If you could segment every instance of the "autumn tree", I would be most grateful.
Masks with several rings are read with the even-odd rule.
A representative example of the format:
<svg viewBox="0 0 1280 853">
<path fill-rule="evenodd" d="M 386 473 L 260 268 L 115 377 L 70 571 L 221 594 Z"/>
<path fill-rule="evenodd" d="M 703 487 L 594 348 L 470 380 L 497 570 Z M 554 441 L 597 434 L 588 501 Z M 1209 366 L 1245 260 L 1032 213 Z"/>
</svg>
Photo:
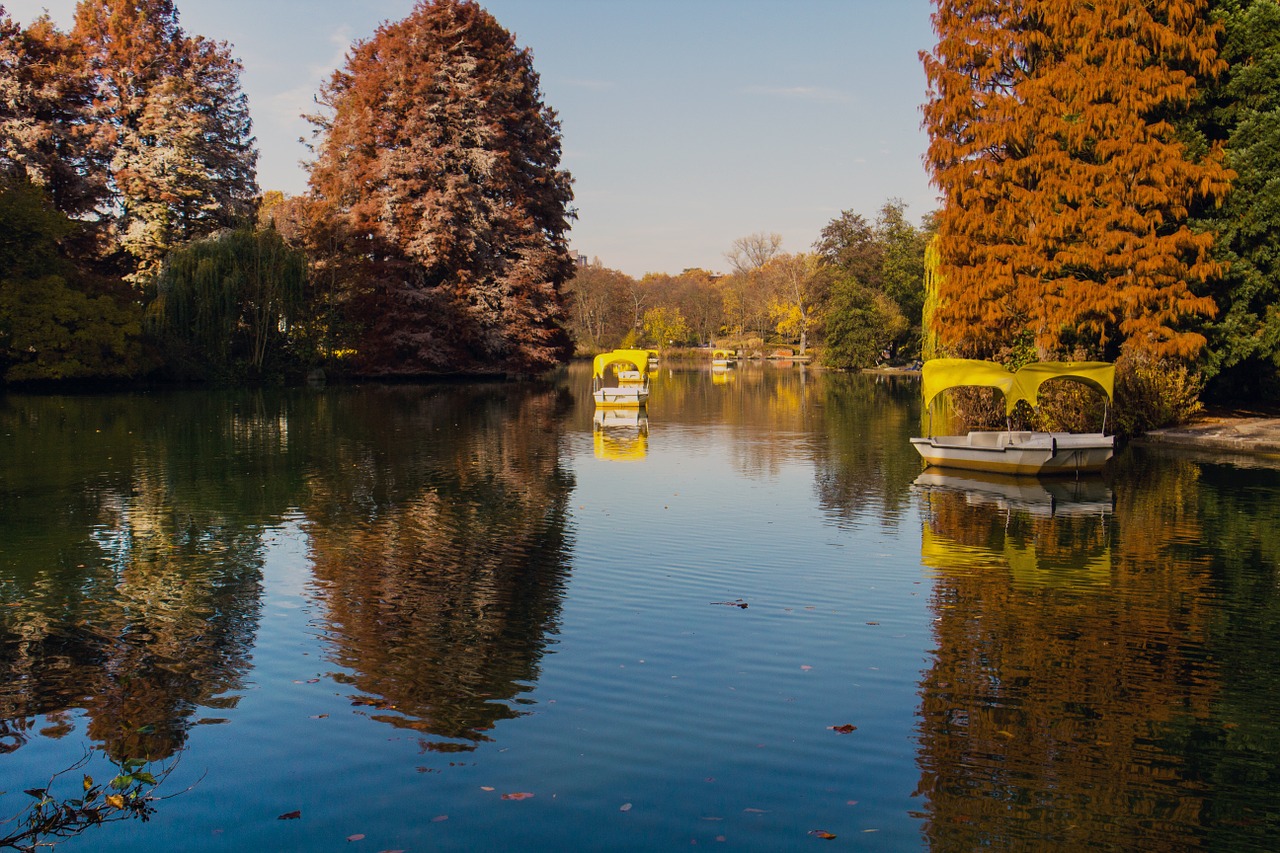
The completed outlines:
<svg viewBox="0 0 1280 853">
<path fill-rule="evenodd" d="M 570 174 L 560 169 L 559 119 L 543 102 L 530 51 L 516 48 L 513 37 L 473 0 L 420 0 L 406 19 L 381 26 L 372 37 L 353 45 L 345 64 L 322 90 L 323 115 L 317 116 L 316 158 L 310 169 L 310 190 L 327 207 L 326 219 L 348 253 L 364 259 L 354 304 L 363 329 L 359 357 L 366 373 L 537 371 L 566 358 L 570 351 L 561 288 L 573 271 L 566 240 L 572 195 Z"/>
<path fill-rule="evenodd" d="M 1198 82 L 1223 70 L 1203 0 L 1112 0 L 1096 3 L 1053 0 L 995 4 L 984 0 L 935 0 L 934 27 L 939 40 L 933 52 L 922 56 L 930 89 L 924 112 L 929 138 L 927 163 L 945 202 L 939 217 L 941 302 L 936 319 L 947 350 L 958 355 L 993 356 L 1026 331 L 1041 357 L 1085 351 L 1098 355 L 1114 354 L 1117 345 L 1158 356 L 1192 356 L 1203 346 L 1203 336 L 1184 327 L 1188 320 L 1213 314 L 1214 301 L 1196 289 L 1220 270 L 1209 254 L 1213 237 L 1187 226 L 1192 205 L 1224 196 L 1230 175 L 1218 150 L 1191 152 L 1184 146 L 1171 119 L 1196 97 Z"/>
<path fill-rule="evenodd" d="M 1212 378 L 1210 391 L 1221 397 L 1274 396 L 1280 389 L 1280 184 L 1275 177 L 1280 173 L 1280 4 L 1274 0 L 1214 0 L 1211 5 L 1223 28 L 1222 55 L 1229 65 L 1226 75 L 1208 91 L 1204 107 L 1195 114 L 1194 123 L 1206 141 L 1221 141 L 1227 145 L 1227 164 L 1237 173 L 1231 192 L 1221 207 L 1209 207 L 1203 215 L 1203 226 L 1218 233 L 1218 253 L 1228 270 L 1214 295 L 1221 312 L 1205 327 L 1208 343 L 1203 373 Z"/>
<path fill-rule="evenodd" d="M 173 247 L 228 226 L 252 213 L 256 189 L 256 162 L 247 99 L 239 85 L 241 67 L 226 44 L 186 35 L 179 25 L 177 8 L 171 0 L 80 0 L 71 37 L 83 53 L 93 81 L 97 145 L 110 159 L 111 209 L 120 246 L 136 261 L 135 279 L 141 282 L 156 272 L 163 257 Z"/>
<path fill-rule="evenodd" d="M 798 340 L 800 354 L 805 356 L 812 335 L 820 325 L 820 307 L 826 299 L 830 277 L 828 268 L 815 254 L 780 254 L 768 261 L 760 272 L 770 285 L 770 312 L 775 322 L 777 333 L 787 340 Z"/>
<path fill-rule="evenodd" d="M 781 252 L 782 236 L 776 233 L 757 232 L 734 240 L 731 248 L 725 255 L 735 272 L 740 274 L 752 272 L 761 268 Z"/>
<path fill-rule="evenodd" d="M 577 269 L 572 279 L 567 282 L 565 289 L 569 329 L 578 347 L 585 353 L 596 353 L 614 348 L 634 326 L 630 295 L 635 283 L 629 276 L 617 270 L 609 269 L 598 262 Z"/>
<path fill-rule="evenodd" d="M 93 85 L 76 45 L 43 15 L 25 29 L 16 26 L 0 4 L 0 168 L 20 170 L 32 184 L 46 190 L 57 209 L 71 217 L 91 215 L 106 197 L 106 158 L 101 149 L 93 145 L 95 123 L 92 118 Z"/>
<path fill-rule="evenodd" d="M 646 311 L 643 320 L 643 327 L 646 337 L 650 341 L 661 351 L 672 345 L 685 343 L 689 338 L 690 330 L 686 320 L 678 309 L 659 305 Z"/>
<path fill-rule="evenodd" d="M 667 287 L 668 301 L 685 317 L 692 335 L 698 343 L 708 343 L 717 335 L 724 323 L 724 306 L 716 287 L 718 276 L 698 268 L 690 268 L 682 271 L 679 275 L 670 277 Z"/>
</svg>

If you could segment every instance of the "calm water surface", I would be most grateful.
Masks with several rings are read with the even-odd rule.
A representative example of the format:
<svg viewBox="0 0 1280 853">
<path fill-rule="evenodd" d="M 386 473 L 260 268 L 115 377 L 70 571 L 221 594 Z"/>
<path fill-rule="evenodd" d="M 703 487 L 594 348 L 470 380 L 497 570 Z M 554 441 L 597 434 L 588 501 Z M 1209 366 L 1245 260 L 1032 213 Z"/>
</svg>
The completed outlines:
<svg viewBox="0 0 1280 853">
<path fill-rule="evenodd" d="M 110 779 L 113 760 L 146 759 L 162 778 L 153 819 L 91 827 L 62 850 L 657 850 L 707 845 L 768 851 L 820 845 L 867 850 L 1274 850 L 1280 831 L 1280 469 L 1264 460 L 1249 465 L 1126 448 L 1102 479 L 1040 485 L 924 476 L 908 440 L 920 423 L 915 382 L 752 364 L 723 375 L 680 365 L 658 371 L 647 412 L 594 423 L 588 376 L 578 365 L 552 383 L 175 392 L 70 397 L 7 395 L 0 408 L 0 820 L 19 813 L 55 773 L 51 795 L 78 797 L 84 774 Z"/>
</svg>

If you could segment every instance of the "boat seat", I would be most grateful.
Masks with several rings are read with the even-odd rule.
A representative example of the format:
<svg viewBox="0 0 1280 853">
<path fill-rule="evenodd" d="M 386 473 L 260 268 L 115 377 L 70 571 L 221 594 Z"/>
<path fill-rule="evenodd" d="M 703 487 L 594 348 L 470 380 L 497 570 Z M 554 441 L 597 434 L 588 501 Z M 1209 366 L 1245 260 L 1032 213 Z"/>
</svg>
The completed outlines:
<svg viewBox="0 0 1280 853">
<path fill-rule="evenodd" d="M 1003 447 L 1006 443 L 1006 434 L 1001 432 L 979 431 L 979 432 L 969 432 L 969 446 L 978 447 Z"/>
</svg>

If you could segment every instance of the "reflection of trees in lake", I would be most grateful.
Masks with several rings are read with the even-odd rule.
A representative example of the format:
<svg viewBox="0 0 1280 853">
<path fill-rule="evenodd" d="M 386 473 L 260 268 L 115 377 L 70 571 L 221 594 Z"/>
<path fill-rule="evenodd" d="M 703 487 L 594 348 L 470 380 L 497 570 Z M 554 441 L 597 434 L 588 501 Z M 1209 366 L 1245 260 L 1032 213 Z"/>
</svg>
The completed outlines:
<svg viewBox="0 0 1280 853">
<path fill-rule="evenodd" d="M 544 388 L 483 387 L 432 394 L 395 389 L 364 395 L 340 414 L 351 426 L 335 455 L 316 471 L 308 506 L 316 596 L 327 610 L 334 660 L 350 671 L 345 676 L 377 719 L 448 740 L 423 743 L 437 750 L 467 749 L 499 720 L 518 714 L 511 706 L 538 676 L 538 661 L 556 625 L 566 570 L 567 501 L 573 485 L 560 460 L 561 422 L 568 399 Z"/>
<path fill-rule="evenodd" d="M 895 523 L 908 502 L 910 485 L 921 469 L 916 453 L 904 453 L 917 422 L 919 380 L 905 377 L 829 373 L 824 375 L 823 394 L 818 409 L 823 426 L 824 444 L 816 448 L 817 492 L 823 510 L 831 517 L 847 522 L 861 517 L 891 525 Z"/>
<path fill-rule="evenodd" d="M 0 703 L 1 748 L 21 745 L 38 714 L 47 717 L 42 733 L 55 738 L 72 731 L 71 712 L 84 711 L 91 736 L 114 758 L 163 758 L 180 748 L 196 708 L 232 706 L 257 625 L 261 577 L 260 530 L 287 508 L 288 479 L 274 479 L 285 410 L 259 395 L 217 396 L 204 393 L 152 399 L 128 397 L 10 397 L 0 415 L 1 429 L 14 452 L 0 455 Z"/>
<path fill-rule="evenodd" d="M 710 381 L 710 359 L 702 369 L 685 362 L 674 368 L 662 368 L 654 381 L 648 414 L 653 423 L 693 426 L 708 424 L 730 431 L 730 439 L 725 446 L 738 470 L 750 477 L 775 477 L 785 464 L 801 461 L 816 465 L 816 487 L 824 512 L 839 521 L 884 517 L 894 524 L 907 503 L 910 483 L 920 470 L 919 456 L 910 450 L 909 439 L 916 427 L 919 386 L 917 378 L 831 372 L 798 365 L 785 367 L 766 362 L 741 362 L 727 373 L 723 385 Z M 582 404 L 590 411 L 590 397 Z"/>
<path fill-rule="evenodd" d="M 1194 471 L 1175 467 L 1152 469 L 1158 483 L 1136 476 L 1117 479 L 1110 542 L 1082 516 L 1046 514 L 971 500 L 962 492 L 929 492 L 925 533 L 926 561 L 938 571 L 932 598 L 938 650 L 921 686 L 920 793 L 927 796 L 925 833 L 935 850 L 968 850 L 988 846 L 1004 849 L 1177 848 L 1194 838 L 1209 797 L 1201 771 L 1186 753 L 1187 738 L 1211 731 L 1212 710 L 1222 691 L 1218 666 L 1205 651 L 1212 629 L 1212 580 L 1205 560 L 1185 546 L 1199 524 L 1194 508 L 1177 503 L 1193 486 Z M 1038 570 L 1020 577 L 1016 557 L 1034 552 Z M 1110 555 L 1104 582 L 1098 582 L 1098 560 Z"/>
<path fill-rule="evenodd" d="M 1188 765 L 1195 767 L 1205 789 L 1201 824 L 1207 828 L 1207 847 L 1223 850 L 1272 850 L 1280 833 L 1280 512 L 1276 498 L 1276 471 L 1257 468 L 1163 460 L 1182 473 L 1175 485 L 1167 477 L 1142 489 L 1162 492 L 1160 504 L 1178 520 L 1157 558 L 1170 554 L 1205 565 L 1218 603 L 1209 626 L 1210 636 L 1203 654 L 1213 659 L 1221 676 L 1208 725 L 1186 728 L 1168 735 L 1186 752 Z M 1134 480 L 1132 469 L 1142 471 L 1141 457 L 1117 475 Z"/>
</svg>

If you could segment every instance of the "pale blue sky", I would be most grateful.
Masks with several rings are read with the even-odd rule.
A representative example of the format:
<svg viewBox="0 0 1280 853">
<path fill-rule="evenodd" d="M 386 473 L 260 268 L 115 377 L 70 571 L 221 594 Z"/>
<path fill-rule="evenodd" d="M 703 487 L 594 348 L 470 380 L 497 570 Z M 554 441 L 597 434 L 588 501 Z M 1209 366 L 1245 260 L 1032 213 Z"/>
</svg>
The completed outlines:
<svg viewBox="0 0 1280 853">
<path fill-rule="evenodd" d="M 927 0 L 482 0 L 482 5 L 533 54 L 545 100 L 562 118 L 563 165 L 574 174 L 577 218 L 570 236 L 573 249 L 634 276 L 697 267 L 727 271 L 724 256 L 736 238 L 759 232 L 779 232 L 786 252 L 808 251 L 824 225 L 848 208 L 872 220 L 887 198 L 902 198 L 913 221 L 937 206 L 922 161 L 926 139 L 920 127 L 925 81 L 917 53 L 934 45 Z M 370 36 L 380 21 L 402 19 L 415 4 L 410 0 L 177 0 L 184 30 L 230 43 L 245 67 L 242 85 L 250 99 L 261 157 L 258 176 L 262 187 L 294 194 L 305 191 L 304 150 L 297 140 L 310 129 L 299 117 L 353 40 Z M 0 0 L 16 20 L 26 24 L 45 8 L 64 30 L 71 24 L 75 0 Z"/>
</svg>

